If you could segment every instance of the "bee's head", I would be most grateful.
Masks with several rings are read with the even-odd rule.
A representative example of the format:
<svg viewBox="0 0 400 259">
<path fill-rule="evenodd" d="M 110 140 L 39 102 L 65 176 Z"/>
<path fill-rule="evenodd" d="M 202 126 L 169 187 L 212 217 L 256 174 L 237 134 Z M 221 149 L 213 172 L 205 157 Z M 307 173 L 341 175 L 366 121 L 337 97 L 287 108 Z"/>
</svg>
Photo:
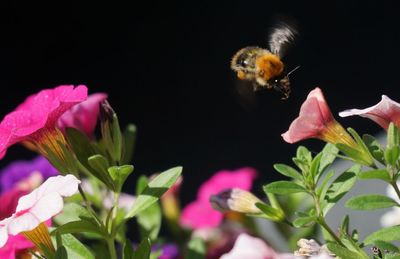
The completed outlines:
<svg viewBox="0 0 400 259">
<path fill-rule="evenodd" d="M 231 68 L 236 72 L 239 79 L 245 79 L 249 80 L 254 79 L 254 75 L 256 70 L 256 66 L 255 62 L 258 55 L 264 51 L 266 51 L 261 48 L 257 47 L 247 47 L 238 51 L 233 57 L 231 63 Z"/>
<path fill-rule="evenodd" d="M 284 95 L 282 98 L 282 99 L 286 99 L 289 97 L 291 89 L 290 88 L 290 83 L 289 78 L 286 74 L 282 74 L 281 76 L 270 79 L 268 83 L 271 86 L 276 90 L 280 92 Z"/>
</svg>

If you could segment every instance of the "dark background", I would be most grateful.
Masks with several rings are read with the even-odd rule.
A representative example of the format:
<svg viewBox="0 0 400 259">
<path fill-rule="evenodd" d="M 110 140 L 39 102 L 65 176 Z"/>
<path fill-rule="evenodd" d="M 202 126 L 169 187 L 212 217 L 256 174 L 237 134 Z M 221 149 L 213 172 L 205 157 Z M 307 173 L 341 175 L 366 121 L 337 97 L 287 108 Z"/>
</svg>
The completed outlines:
<svg viewBox="0 0 400 259">
<path fill-rule="evenodd" d="M 258 185 L 279 178 L 272 168 L 273 163 L 290 161 L 297 146 L 285 143 L 280 136 L 297 116 L 300 106 L 310 90 L 320 85 L 334 114 L 348 108 L 364 108 L 377 103 L 382 93 L 398 101 L 400 36 L 398 7 L 390 2 L 374 1 L 224 1 L 139 2 L 132 1 L 128 4 L 96 5 L 66 4 L 57 6 L 37 3 L 28 5 L 4 4 L 0 12 L 1 115 L 8 113 L 29 94 L 62 84 L 86 84 L 92 92 L 107 92 L 111 103 L 119 115 L 122 126 L 134 121 L 139 131 L 134 163 L 137 173 L 149 174 L 178 165 L 184 166 L 183 201 L 194 200 L 196 187 L 217 170 L 251 166 L 257 168 L 261 174 Z M 301 67 L 292 77 L 292 96 L 283 102 L 279 94 L 272 91 L 259 92 L 256 97 L 258 104 L 250 108 L 239 101 L 235 92 L 235 76 L 229 66 L 231 56 L 239 49 L 248 45 L 267 47 L 268 31 L 279 14 L 297 20 L 300 35 L 285 61 L 288 68 Z M 345 127 L 352 126 L 361 133 L 376 133 L 381 129 L 368 120 L 357 118 L 338 119 Z M 14 158 L 25 158 L 32 155 L 20 147 L 12 147 L 1 167 Z M 323 143 L 316 139 L 301 142 L 317 152 Z M 132 185 L 125 190 L 133 193 Z"/>
</svg>

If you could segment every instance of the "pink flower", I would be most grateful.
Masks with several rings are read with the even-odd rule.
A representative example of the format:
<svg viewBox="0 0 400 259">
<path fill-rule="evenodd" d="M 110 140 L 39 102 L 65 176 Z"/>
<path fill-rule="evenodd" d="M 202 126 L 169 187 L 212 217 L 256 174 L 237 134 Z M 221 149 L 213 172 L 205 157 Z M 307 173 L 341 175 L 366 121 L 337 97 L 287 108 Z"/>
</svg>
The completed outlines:
<svg viewBox="0 0 400 259">
<path fill-rule="evenodd" d="M 40 244 L 44 244 L 50 249 L 54 249 L 54 248 L 50 239 L 47 228 L 44 222 L 51 218 L 62 210 L 63 206 L 63 201 L 62 197 L 67 197 L 71 196 L 77 192 L 80 181 L 73 175 L 68 175 L 64 176 L 56 176 L 48 178 L 43 184 L 29 194 L 22 196 L 19 200 L 15 213 L 11 215 L 11 216 L 0 221 L 0 247 L 4 246 L 7 242 L 9 235 L 15 235 L 22 233 L 25 237 L 31 241 L 39 248 Z"/>
<path fill-rule="evenodd" d="M 288 131 L 281 135 L 287 143 L 293 143 L 310 138 L 318 138 L 333 144 L 342 143 L 355 148 L 357 145 L 351 137 L 337 121 L 333 117 L 327 104 L 320 88 L 316 88 L 310 92 L 306 100 L 301 107 L 299 116 L 291 124 Z"/>
<path fill-rule="evenodd" d="M 56 141 L 60 141 L 65 142 L 64 138 L 58 132 L 55 125 L 62 114 L 76 104 L 86 100 L 87 96 L 87 88 L 81 84 L 75 88 L 71 85 L 64 85 L 51 89 L 43 90 L 36 94 L 30 96 L 12 112 L 5 116 L 0 123 L 0 158 L 4 157 L 8 147 L 19 142 L 24 142 L 31 146 L 35 147 L 42 153 L 46 154 L 44 146 L 52 147 Z"/>
<path fill-rule="evenodd" d="M 245 258 L 258 259 L 294 259 L 298 258 L 293 255 L 289 254 L 279 254 L 270 247 L 262 240 L 258 238 L 253 237 L 245 233 L 241 233 L 238 237 L 231 251 L 221 256 L 220 259 L 241 259 Z"/>
<path fill-rule="evenodd" d="M 339 116 L 344 117 L 356 115 L 363 117 L 368 118 L 372 120 L 378 124 L 386 130 L 392 121 L 397 127 L 400 127 L 400 104 L 392 100 L 388 97 L 386 95 L 382 95 L 381 101 L 377 104 L 371 107 L 363 109 L 350 109 L 339 113 Z"/>
<path fill-rule="evenodd" d="M 88 136 L 92 136 L 96 126 L 99 114 L 99 106 L 101 102 L 107 99 L 107 94 L 103 93 L 96 93 L 88 96 L 87 100 L 80 103 L 76 105 L 64 113 L 59 119 L 57 123 L 58 126 L 63 132 L 66 127 L 70 127 L 75 128 L 83 132 Z"/>
<path fill-rule="evenodd" d="M 234 188 L 240 188 L 246 190 L 250 190 L 253 182 L 257 174 L 255 170 L 251 168 L 243 168 L 235 171 L 220 171 L 213 175 L 209 180 L 202 184 L 198 192 L 196 201 L 189 204 L 183 209 L 180 220 L 181 224 L 188 227 L 196 229 L 217 227 L 223 219 L 223 213 L 214 210 L 211 206 L 210 201 L 210 197 L 224 190 Z"/>
<path fill-rule="evenodd" d="M 27 252 L 27 250 L 33 248 L 34 246 L 32 243 L 22 236 L 20 235 L 16 235 L 18 236 L 10 236 L 7 243 L 0 250 L 0 258 L 5 259 L 7 259 L 24 258 L 20 255 Z"/>
</svg>

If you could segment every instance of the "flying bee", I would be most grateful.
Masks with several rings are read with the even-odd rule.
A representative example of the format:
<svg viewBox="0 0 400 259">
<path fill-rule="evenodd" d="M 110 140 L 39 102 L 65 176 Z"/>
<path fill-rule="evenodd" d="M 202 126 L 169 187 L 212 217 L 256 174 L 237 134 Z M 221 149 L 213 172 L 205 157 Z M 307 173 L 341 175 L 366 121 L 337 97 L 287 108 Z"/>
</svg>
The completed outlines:
<svg viewBox="0 0 400 259">
<path fill-rule="evenodd" d="M 238 51 L 233 57 L 231 63 L 231 68 L 236 72 L 239 79 L 251 81 L 253 85 L 253 90 L 256 91 L 264 88 L 277 90 L 283 94 L 282 99 L 287 99 L 291 93 L 289 77 L 290 73 L 294 72 L 298 67 L 287 73 L 286 72 L 285 66 L 281 59 L 287 46 L 292 43 L 297 32 L 287 24 L 281 23 L 271 31 L 269 38 L 269 50 L 267 49 L 254 46 L 246 47 Z"/>
</svg>

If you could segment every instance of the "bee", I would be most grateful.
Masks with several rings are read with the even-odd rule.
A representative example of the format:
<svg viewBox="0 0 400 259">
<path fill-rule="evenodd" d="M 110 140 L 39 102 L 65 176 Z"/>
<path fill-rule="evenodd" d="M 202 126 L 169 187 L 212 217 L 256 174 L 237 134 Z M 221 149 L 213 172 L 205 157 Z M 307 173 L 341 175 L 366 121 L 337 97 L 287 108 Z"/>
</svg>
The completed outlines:
<svg viewBox="0 0 400 259">
<path fill-rule="evenodd" d="M 294 28 L 285 23 L 280 23 L 274 28 L 272 30 L 269 36 L 269 49 L 253 46 L 246 47 L 239 50 L 233 57 L 231 63 L 232 70 L 236 72 L 237 76 L 240 80 L 247 80 L 252 82 L 253 86 L 253 92 L 264 88 L 269 89 L 274 89 L 282 93 L 283 95 L 282 99 L 287 99 L 291 93 L 289 75 L 300 67 L 297 67 L 288 73 L 286 73 L 285 65 L 281 59 L 287 46 L 292 43 L 297 33 Z"/>
</svg>

